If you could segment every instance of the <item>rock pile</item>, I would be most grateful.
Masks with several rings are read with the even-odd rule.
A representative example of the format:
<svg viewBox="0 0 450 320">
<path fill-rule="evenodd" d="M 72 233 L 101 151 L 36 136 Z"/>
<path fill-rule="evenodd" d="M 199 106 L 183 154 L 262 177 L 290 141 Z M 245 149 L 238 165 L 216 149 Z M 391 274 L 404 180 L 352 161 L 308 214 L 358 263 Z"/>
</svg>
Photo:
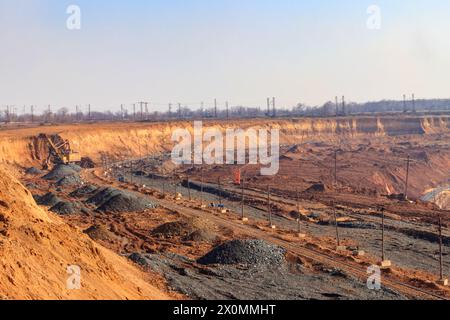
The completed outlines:
<svg viewBox="0 0 450 320">
<path fill-rule="evenodd" d="M 279 265 L 285 262 L 285 250 L 279 246 L 273 245 L 262 240 L 233 240 L 220 245 L 215 248 L 204 256 L 198 259 L 198 263 L 206 265 L 213 264 L 218 264 L 233 265 L 237 264 L 252 265 Z"/>
</svg>

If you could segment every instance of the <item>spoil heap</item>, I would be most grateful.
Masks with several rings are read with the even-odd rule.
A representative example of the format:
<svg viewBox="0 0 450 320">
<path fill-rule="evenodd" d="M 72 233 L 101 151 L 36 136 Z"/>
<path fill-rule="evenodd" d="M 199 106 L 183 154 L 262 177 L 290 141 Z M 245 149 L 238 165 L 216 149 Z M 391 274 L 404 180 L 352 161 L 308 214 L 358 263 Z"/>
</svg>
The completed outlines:
<svg viewBox="0 0 450 320">
<path fill-rule="evenodd" d="M 213 264 L 218 264 L 233 265 L 237 264 L 252 265 L 279 265 L 285 262 L 285 255 L 286 251 L 282 248 L 268 243 L 262 240 L 233 240 L 218 246 L 204 256 L 198 259 L 198 263 L 206 265 Z"/>
<path fill-rule="evenodd" d="M 77 172 L 76 167 L 69 165 L 65 165 L 62 164 L 55 166 L 48 174 L 43 177 L 44 179 L 52 181 L 57 181 L 62 179 L 68 176 L 74 175 L 78 175 L 79 170 Z"/>
<path fill-rule="evenodd" d="M 51 211 L 60 215 L 71 215 L 75 214 L 88 213 L 88 210 L 79 203 L 77 202 L 69 202 L 61 201 L 57 203 L 57 204 L 50 208 L 50 212 Z"/>
<path fill-rule="evenodd" d="M 157 206 L 155 204 L 143 197 L 134 194 L 130 192 L 120 190 L 113 188 L 108 187 L 102 189 L 87 200 L 87 202 L 98 206 L 96 211 L 101 212 L 117 213 L 128 212 L 138 212 L 143 211 L 147 209 L 155 208 Z"/>
<path fill-rule="evenodd" d="M 70 197 L 77 198 L 83 198 L 83 197 L 91 195 L 98 190 L 98 187 L 94 185 L 85 185 L 82 187 L 77 189 L 69 194 Z"/>
<path fill-rule="evenodd" d="M 42 196 L 34 196 L 35 199 L 38 205 L 46 206 L 50 206 L 51 207 L 55 205 L 61 201 L 61 199 L 54 194 L 50 192 Z"/>
</svg>

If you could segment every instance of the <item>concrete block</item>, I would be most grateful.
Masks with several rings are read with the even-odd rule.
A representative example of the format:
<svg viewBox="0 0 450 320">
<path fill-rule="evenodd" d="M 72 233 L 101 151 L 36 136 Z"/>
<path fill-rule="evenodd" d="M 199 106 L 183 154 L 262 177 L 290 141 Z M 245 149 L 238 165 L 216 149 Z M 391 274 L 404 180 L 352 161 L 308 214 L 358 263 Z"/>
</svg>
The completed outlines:
<svg viewBox="0 0 450 320">
<path fill-rule="evenodd" d="M 297 233 L 297 237 L 302 239 L 306 237 L 306 234 L 302 233 Z"/>
<path fill-rule="evenodd" d="M 249 219 L 245 217 L 243 218 L 242 219 L 243 222 L 248 222 L 249 220 Z"/>
<path fill-rule="evenodd" d="M 392 262 L 389 260 L 385 260 L 381 262 L 380 265 L 382 269 L 386 269 L 391 267 L 392 266 Z"/>
<path fill-rule="evenodd" d="M 347 247 L 345 246 L 337 246 L 336 249 L 338 251 L 346 251 L 347 249 Z"/>
<path fill-rule="evenodd" d="M 353 256 L 363 256 L 365 255 L 365 251 L 361 250 L 356 250 L 354 251 L 353 252 Z"/>
<path fill-rule="evenodd" d="M 272 229 L 276 229 L 276 226 L 275 225 L 271 225 L 270 228 Z"/>
<path fill-rule="evenodd" d="M 448 279 L 441 279 L 437 281 L 437 284 L 443 286 L 448 286 L 448 283 L 449 285 Z"/>
</svg>

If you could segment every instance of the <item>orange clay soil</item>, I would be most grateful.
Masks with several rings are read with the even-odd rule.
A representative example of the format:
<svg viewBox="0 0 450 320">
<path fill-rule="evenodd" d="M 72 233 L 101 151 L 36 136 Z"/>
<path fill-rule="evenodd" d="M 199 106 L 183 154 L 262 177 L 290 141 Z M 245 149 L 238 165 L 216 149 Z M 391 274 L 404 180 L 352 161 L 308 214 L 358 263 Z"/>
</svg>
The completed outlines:
<svg viewBox="0 0 450 320">
<path fill-rule="evenodd" d="M 164 284 L 161 278 L 145 274 L 131 264 L 125 259 L 95 243 L 79 230 L 66 224 L 58 217 L 38 207 L 35 203 L 30 193 L 11 175 L 0 168 L 0 299 L 158 299 L 167 299 L 175 297 L 163 291 Z M 66 283 L 68 277 L 67 270 L 68 265 L 78 265 L 81 269 L 81 290 L 68 290 Z"/>
</svg>

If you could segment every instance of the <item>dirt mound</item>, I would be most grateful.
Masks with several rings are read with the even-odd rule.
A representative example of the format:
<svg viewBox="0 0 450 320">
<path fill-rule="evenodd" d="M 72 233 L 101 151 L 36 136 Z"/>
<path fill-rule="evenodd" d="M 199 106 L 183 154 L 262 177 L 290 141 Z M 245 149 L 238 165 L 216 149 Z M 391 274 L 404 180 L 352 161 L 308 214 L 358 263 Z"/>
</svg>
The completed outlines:
<svg viewBox="0 0 450 320">
<path fill-rule="evenodd" d="M 121 191 L 121 192 L 111 197 L 96 209 L 98 210 L 96 211 L 103 212 L 119 213 L 124 212 L 138 212 L 143 211 L 147 209 L 151 209 L 156 207 L 156 205 L 150 201 L 142 197 L 136 196 L 130 193 Z"/>
<path fill-rule="evenodd" d="M 198 263 L 206 265 L 213 264 L 221 264 L 232 265 L 236 264 L 255 265 L 279 265 L 285 262 L 285 250 L 282 248 L 268 243 L 262 240 L 234 240 L 225 243 L 215 248 L 204 256 L 198 259 Z"/>
<path fill-rule="evenodd" d="M 318 183 L 314 184 L 304 191 L 309 193 L 318 192 L 324 192 L 328 191 L 328 189 L 325 184 L 321 183 Z"/>
<path fill-rule="evenodd" d="M 117 236 L 113 233 L 106 227 L 102 225 L 93 225 L 84 231 L 84 233 L 88 235 L 91 239 L 96 240 L 109 241 L 113 241 L 117 239 Z"/>
<path fill-rule="evenodd" d="M 78 174 L 73 174 L 75 175 L 70 175 L 63 178 L 57 181 L 56 185 L 59 186 L 74 186 L 83 184 L 83 182 L 81 178 Z"/>
<path fill-rule="evenodd" d="M 168 296 L 148 283 L 144 274 L 125 259 L 97 244 L 76 228 L 69 226 L 58 217 L 43 210 L 37 206 L 30 193 L 13 177 L 0 169 L 0 254 L 1 258 L 0 279 L 0 296 L 4 299 L 72 299 L 92 300 L 97 299 L 167 299 Z M 80 270 L 81 280 L 81 289 L 72 291 L 68 286 L 69 280 L 75 277 L 73 271 L 77 266 Z"/>
<path fill-rule="evenodd" d="M 98 190 L 98 187 L 94 185 L 84 185 L 84 186 L 74 191 L 69 194 L 70 197 L 79 198 L 81 198 L 92 194 Z"/>
<path fill-rule="evenodd" d="M 54 194 L 50 192 L 42 196 L 35 196 L 35 201 L 36 199 L 37 204 L 45 206 L 53 206 L 60 202 L 62 200 Z"/>
<path fill-rule="evenodd" d="M 29 167 L 31 168 L 26 169 L 25 173 L 28 175 L 40 175 L 44 173 L 45 172 L 35 167 Z"/>
<path fill-rule="evenodd" d="M 196 230 L 193 225 L 185 221 L 174 221 L 176 222 L 171 222 L 163 224 L 155 228 L 151 233 L 152 235 L 164 238 L 183 237 L 187 237 Z"/>
<path fill-rule="evenodd" d="M 202 241 L 201 238 L 206 239 L 210 237 L 212 238 L 215 226 L 207 220 L 203 220 L 196 218 L 188 218 L 178 221 L 165 223 L 155 228 L 151 233 L 152 235 L 164 238 L 182 237 L 188 241 L 196 241 L 195 239 L 200 239 L 198 241 Z"/>
<path fill-rule="evenodd" d="M 110 187 L 106 187 L 108 188 L 103 188 L 101 189 L 86 201 L 88 203 L 93 204 L 97 206 L 100 206 L 106 202 L 113 197 L 121 193 L 123 191 Z"/>
<path fill-rule="evenodd" d="M 60 215 L 70 215 L 77 214 L 86 213 L 89 211 L 79 203 L 75 202 L 69 202 L 61 201 L 57 203 L 57 204 L 50 208 L 50 212 L 51 211 Z"/>
<path fill-rule="evenodd" d="M 68 176 L 75 175 L 77 175 L 79 171 L 75 170 L 73 165 L 63 165 L 61 164 L 56 166 L 46 175 L 43 178 L 47 180 L 56 181 L 60 180 Z"/>
<path fill-rule="evenodd" d="M 182 239 L 185 241 L 200 242 L 212 243 L 218 240 L 218 236 L 214 233 L 211 232 L 207 230 L 197 230 Z"/>
</svg>

